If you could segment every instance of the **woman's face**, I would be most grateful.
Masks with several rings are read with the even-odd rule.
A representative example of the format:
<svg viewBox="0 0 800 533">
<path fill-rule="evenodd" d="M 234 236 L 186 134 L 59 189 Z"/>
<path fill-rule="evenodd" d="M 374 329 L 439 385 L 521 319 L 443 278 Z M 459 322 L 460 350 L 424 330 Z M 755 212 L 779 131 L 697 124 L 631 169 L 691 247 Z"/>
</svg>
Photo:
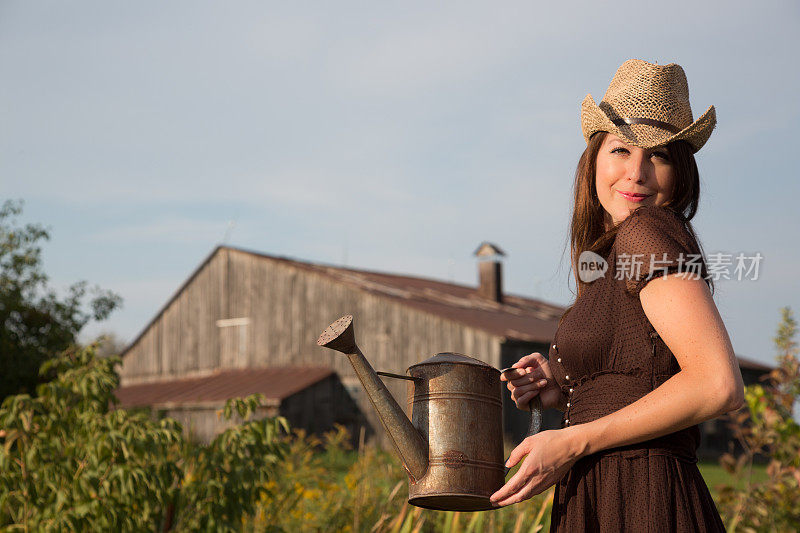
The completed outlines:
<svg viewBox="0 0 800 533">
<path fill-rule="evenodd" d="M 641 205 L 663 205 L 671 198 L 675 179 L 675 170 L 669 158 L 669 153 L 666 147 L 644 149 L 628 144 L 615 135 L 607 133 L 596 158 L 596 175 L 595 184 L 597 196 L 606 213 L 605 220 L 607 230 L 626 219 L 631 212 Z"/>
</svg>

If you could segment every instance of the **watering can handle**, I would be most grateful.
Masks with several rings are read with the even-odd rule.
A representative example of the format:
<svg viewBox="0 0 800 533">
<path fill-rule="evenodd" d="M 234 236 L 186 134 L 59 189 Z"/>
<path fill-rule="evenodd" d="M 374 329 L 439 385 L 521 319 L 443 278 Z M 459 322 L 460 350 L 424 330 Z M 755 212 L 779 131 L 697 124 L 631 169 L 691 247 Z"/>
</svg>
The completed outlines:
<svg viewBox="0 0 800 533">
<path fill-rule="evenodd" d="M 533 435 L 537 433 L 541 430 L 542 422 L 542 407 L 541 400 L 537 394 L 528 404 L 528 408 L 530 411 L 530 418 L 528 430 L 525 438 Z M 505 474 L 507 475 L 510 470 L 510 468 L 505 467 Z M 507 457 L 505 462 L 507 462 L 508 458 Z"/>
<path fill-rule="evenodd" d="M 541 400 L 537 395 L 529 402 L 528 407 L 531 413 L 528 430 L 526 436 L 526 438 L 535 434 L 541 430 L 542 420 L 542 409 Z"/>
</svg>

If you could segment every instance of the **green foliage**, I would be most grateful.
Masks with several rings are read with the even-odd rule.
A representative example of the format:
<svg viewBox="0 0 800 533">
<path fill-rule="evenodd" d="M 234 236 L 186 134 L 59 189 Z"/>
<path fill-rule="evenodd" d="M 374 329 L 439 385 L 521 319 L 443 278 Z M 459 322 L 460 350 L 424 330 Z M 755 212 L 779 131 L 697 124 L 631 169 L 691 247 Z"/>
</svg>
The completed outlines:
<svg viewBox="0 0 800 533">
<path fill-rule="evenodd" d="M 39 386 L 36 399 L 24 393 L 6 398 L 0 408 L 0 527 L 9 530 L 77 531 L 90 530 L 196 530 L 239 531 L 244 517 L 253 511 L 257 498 L 269 493 L 266 485 L 286 450 L 279 433 L 288 429 L 283 419 L 250 420 L 221 434 L 208 446 L 192 445 L 184 440 L 180 425 L 172 419 L 155 421 L 145 413 L 114 409 L 113 391 L 120 383 L 114 368 L 119 358 L 96 358 L 94 346 L 83 349 L 71 349 L 44 364 L 41 371 L 57 374 L 53 380 Z M 229 415 L 235 412 L 247 420 L 260 404 L 259 396 L 229 401 L 224 410 Z"/>
<path fill-rule="evenodd" d="M 698 462 L 697 466 L 715 501 L 720 500 L 717 491 L 717 487 L 724 486 L 729 486 L 739 490 L 743 489 L 746 484 L 744 479 L 740 477 L 733 477 L 728 470 L 721 466 L 718 460 L 714 461 L 702 461 Z M 755 482 L 762 482 L 768 479 L 765 465 L 756 463 L 752 465 L 752 478 L 748 481 Z"/>
<path fill-rule="evenodd" d="M 66 295 L 59 297 L 54 290 L 47 286 L 47 277 L 42 270 L 40 243 L 49 239 L 49 231 L 37 224 L 17 225 L 15 219 L 22 211 L 20 202 L 5 201 L 0 208 L 0 325 L 0 400 L 11 394 L 33 392 L 39 379 L 39 368 L 42 363 L 75 343 L 78 333 L 91 320 L 103 320 L 122 303 L 120 297 L 114 293 L 96 288 L 90 291 L 85 281 L 77 282 L 68 288 Z"/>
<path fill-rule="evenodd" d="M 729 531 L 793 531 L 800 522 L 800 428 L 793 415 L 793 408 L 800 392 L 800 364 L 796 342 L 797 324 L 789 308 L 784 308 L 777 335 L 774 339 L 778 352 L 778 366 L 771 374 L 766 385 L 749 385 L 745 392 L 746 406 L 733 416 L 733 427 L 745 451 L 737 457 L 727 454 L 721 458 L 721 464 L 734 476 L 735 484 L 720 487 L 719 500 L 722 513 L 728 521 Z M 760 481 L 753 479 L 753 461 L 760 456 L 768 458 L 767 479 Z"/>
<path fill-rule="evenodd" d="M 282 531 L 318 530 L 329 531 L 361 530 L 361 526 L 369 528 L 384 515 L 401 508 L 406 476 L 398 461 L 387 453 L 372 446 L 362 446 L 360 452 L 350 450 L 348 433 L 341 427 L 337 431 L 329 432 L 322 437 L 308 436 L 301 430 L 297 430 L 290 442 L 289 452 L 268 487 L 275 496 L 262 498 L 255 521 L 256 526 L 272 525 Z"/>
<path fill-rule="evenodd" d="M 207 446 L 188 446 L 184 458 L 184 476 L 180 494 L 180 511 L 176 526 L 177 530 L 191 530 L 240 531 L 244 517 L 254 514 L 259 499 L 276 497 L 269 484 L 277 465 L 286 456 L 286 444 L 279 439 L 282 431 L 288 433 L 289 427 L 284 418 L 270 419 L 250 420 L 219 435 Z M 257 394 L 246 398 L 229 400 L 223 411 L 223 416 L 229 420 L 235 413 L 246 420 L 253 416 L 263 401 L 263 395 Z"/>
<path fill-rule="evenodd" d="M 308 531 L 418 532 L 423 531 L 538 531 L 547 526 L 553 491 L 513 507 L 485 513 L 447 513 L 411 508 L 407 503 L 407 480 L 399 461 L 391 454 L 362 443 L 356 452 L 349 447 L 349 436 L 342 427 L 319 438 L 297 432 L 289 438 L 286 421 L 280 418 L 256 419 L 263 398 L 259 395 L 228 401 L 219 415 L 244 420 L 203 446 L 184 439 L 180 425 L 172 419 L 154 420 L 147 412 L 116 409 L 113 392 L 120 382 L 114 368 L 119 358 L 96 358 L 95 345 L 80 349 L 72 348 L 44 364 L 41 371 L 54 374 L 56 378 L 39 386 L 37 398 L 24 394 L 8 397 L 0 407 L 0 530 L 73 531 Z"/>
<path fill-rule="evenodd" d="M 553 490 L 520 504 L 498 510 L 475 513 L 446 512 L 425 510 L 407 504 L 407 477 L 395 455 L 381 450 L 374 446 L 361 444 L 358 451 L 349 449 L 349 436 L 342 427 L 319 438 L 296 431 L 290 441 L 289 451 L 268 486 L 272 495 L 262 497 L 256 513 L 245 529 L 256 531 L 347 531 L 383 533 L 420 531 L 456 533 L 494 531 L 533 532 L 548 528 Z"/>
<path fill-rule="evenodd" d="M 39 386 L 37 398 L 24 394 L 7 397 L 0 408 L 0 427 L 4 433 L 0 453 L 0 525 L 39 530 L 132 529 L 149 528 L 163 520 L 164 506 L 175 489 L 180 470 L 171 458 L 181 439 L 180 427 L 171 421 L 154 422 L 144 415 L 109 409 L 109 399 L 119 380 L 113 370 L 117 358 L 95 359 L 92 347 L 84 350 L 70 350 L 43 365 L 42 372 L 57 372 L 57 379 Z"/>
</svg>

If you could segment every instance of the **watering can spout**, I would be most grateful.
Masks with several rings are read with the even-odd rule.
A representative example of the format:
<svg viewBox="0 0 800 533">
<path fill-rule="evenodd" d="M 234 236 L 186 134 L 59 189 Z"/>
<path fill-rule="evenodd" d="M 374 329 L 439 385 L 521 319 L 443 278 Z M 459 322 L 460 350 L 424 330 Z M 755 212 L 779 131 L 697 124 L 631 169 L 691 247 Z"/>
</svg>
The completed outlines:
<svg viewBox="0 0 800 533">
<path fill-rule="evenodd" d="M 393 443 L 406 469 L 413 480 L 420 480 L 428 471 L 428 444 L 406 415 L 357 346 L 354 333 L 352 315 L 345 315 L 326 328 L 317 340 L 317 344 L 346 354 Z"/>
</svg>

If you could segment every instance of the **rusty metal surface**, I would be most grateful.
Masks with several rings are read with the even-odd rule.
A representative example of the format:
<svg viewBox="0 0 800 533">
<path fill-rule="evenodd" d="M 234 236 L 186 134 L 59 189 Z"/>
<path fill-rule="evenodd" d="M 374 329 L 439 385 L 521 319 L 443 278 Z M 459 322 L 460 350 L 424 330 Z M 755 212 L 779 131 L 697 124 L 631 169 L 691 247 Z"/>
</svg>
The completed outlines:
<svg viewBox="0 0 800 533">
<path fill-rule="evenodd" d="M 166 404 L 180 404 L 217 401 L 225 402 L 226 399 L 258 393 L 264 394 L 267 400 L 281 400 L 294 394 L 333 374 L 332 369 L 325 367 L 273 367 L 269 368 L 253 368 L 217 371 L 209 376 L 178 379 L 129 385 L 118 388 L 115 392 L 122 408 L 141 406 L 156 406 Z"/>
<path fill-rule="evenodd" d="M 478 366 L 492 367 L 481 360 L 458 353 L 450 352 L 442 352 L 444 353 L 439 353 L 428 359 L 410 366 L 408 370 L 410 370 L 417 366 L 439 363 L 455 363 L 470 364 Z"/>
<path fill-rule="evenodd" d="M 346 315 L 333 323 L 321 334 L 317 341 L 318 345 L 336 350 L 347 355 L 370 400 L 380 417 L 381 421 L 413 482 L 423 477 L 428 469 L 428 446 L 420 433 L 412 424 L 361 352 L 356 343 L 354 332 L 352 315 Z"/>
<path fill-rule="evenodd" d="M 408 372 L 421 380 L 408 386 L 408 397 L 412 407 L 412 420 L 429 444 L 429 470 L 419 482 L 409 484 L 409 503 L 431 509 L 470 511 L 492 509 L 489 496 L 503 485 L 505 476 L 503 453 L 501 386 L 499 371 L 485 364 L 475 364 L 474 359 L 458 354 L 442 353 L 421 364 L 413 365 Z"/>
<path fill-rule="evenodd" d="M 403 375 L 387 372 L 381 371 L 377 371 L 376 374 L 380 376 L 411 381 L 415 381 L 415 378 L 409 376 Z"/>
</svg>

